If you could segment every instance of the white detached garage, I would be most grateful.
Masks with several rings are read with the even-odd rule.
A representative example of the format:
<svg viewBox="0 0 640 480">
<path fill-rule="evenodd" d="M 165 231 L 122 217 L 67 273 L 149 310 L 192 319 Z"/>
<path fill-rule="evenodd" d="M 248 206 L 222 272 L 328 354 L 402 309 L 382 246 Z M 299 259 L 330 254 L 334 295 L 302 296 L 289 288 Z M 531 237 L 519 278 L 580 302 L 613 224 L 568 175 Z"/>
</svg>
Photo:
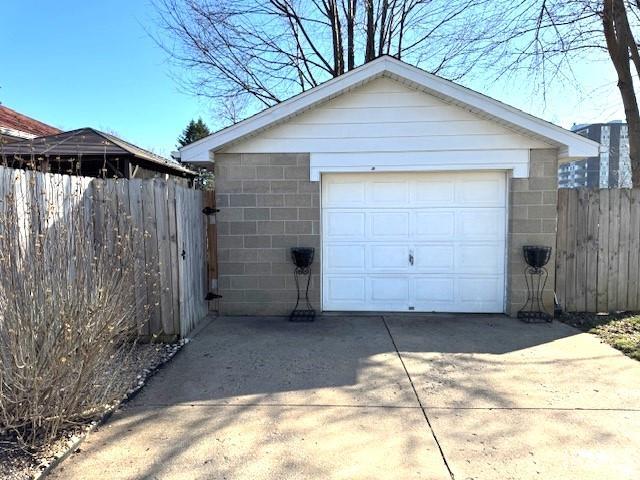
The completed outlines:
<svg viewBox="0 0 640 480">
<path fill-rule="evenodd" d="M 389 57 L 385 56 L 180 150 L 183 162 L 215 164 L 217 201 L 221 210 L 218 220 L 220 288 L 223 314 L 288 313 L 293 293 L 288 248 L 301 245 L 316 246 L 317 253 L 312 298 L 321 310 L 358 311 L 513 312 L 524 299 L 521 246 L 530 242 L 555 247 L 555 209 L 557 160 L 598 155 L 598 144 L 470 90 Z M 553 278 L 551 274 L 546 301 L 552 302 Z"/>
</svg>

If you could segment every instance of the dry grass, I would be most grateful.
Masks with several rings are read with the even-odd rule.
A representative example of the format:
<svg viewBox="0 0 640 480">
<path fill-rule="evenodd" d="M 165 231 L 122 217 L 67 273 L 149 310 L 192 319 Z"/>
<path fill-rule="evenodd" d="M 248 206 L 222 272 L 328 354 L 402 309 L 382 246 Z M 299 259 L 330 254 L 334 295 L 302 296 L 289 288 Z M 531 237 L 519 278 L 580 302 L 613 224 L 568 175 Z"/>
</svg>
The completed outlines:
<svg viewBox="0 0 640 480">
<path fill-rule="evenodd" d="M 621 351 L 626 355 L 640 361 L 640 314 L 627 312 L 625 313 L 606 315 L 590 314 L 586 313 L 578 314 L 569 314 L 562 317 L 561 320 L 584 331 L 597 335 L 606 343 Z"/>
</svg>

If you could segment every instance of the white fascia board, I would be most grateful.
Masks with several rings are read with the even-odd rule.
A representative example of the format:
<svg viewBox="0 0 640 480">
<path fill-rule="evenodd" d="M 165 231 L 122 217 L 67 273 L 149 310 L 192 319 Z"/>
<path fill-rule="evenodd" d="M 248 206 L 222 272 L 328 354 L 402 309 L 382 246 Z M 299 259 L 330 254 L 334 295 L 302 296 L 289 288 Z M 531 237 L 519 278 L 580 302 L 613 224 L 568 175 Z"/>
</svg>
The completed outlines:
<svg viewBox="0 0 640 480">
<path fill-rule="evenodd" d="M 200 143 L 199 145 L 191 144 L 181 148 L 178 153 L 181 163 L 201 164 L 205 164 L 213 162 L 213 155 L 209 147 L 204 143 Z"/>
<path fill-rule="evenodd" d="M 17 138 L 27 139 L 28 140 L 33 139 L 37 137 L 37 135 L 7 127 L 0 126 L 0 135 L 5 135 Z"/>
<path fill-rule="evenodd" d="M 441 97 L 468 105 L 472 111 L 479 111 L 497 119 L 540 136 L 561 145 L 567 156 L 576 158 L 588 156 L 598 156 L 599 143 L 529 114 L 475 91 L 428 73 L 408 64 L 390 59 L 393 63 L 393 67 L 389 69 L 390 73 L 417 84 Z"/>
<path fill-rule="evenodd" d="M 194 157 L 196 152 L 201 155 L 203 149 L 215 151 L 223 146 L 282 121 L 342 93 L 347 90 L 383 74 L 385 70 L 385 58 L 381 58 L 326 82 L 316 87 L 295 96 L 288 100 L 262 111 L 251 117 L 219 131 L 180 149 L 182 155 L 189 157 Z"/>
<path fill-rule="evenodd" d="M 231 143 L 281 122 L 332 98 L 371 79 L 384 75 L 388 75 L 411 83 L 444 100 L 467 107 L 470 111 L 485 115 L 498 121 L 543 138 L 558 146 L 566 158 L 579 158 L 598 155 L 598 143 L 538 118 L 477 92 L 426 72 L 389 56 L 384 56 L 377 59 L 263 111 L 249 118 L 180 149 L 184 160 L 192 163 L 213 161 L 208 152 L 214 152 Z"/>
</svg>

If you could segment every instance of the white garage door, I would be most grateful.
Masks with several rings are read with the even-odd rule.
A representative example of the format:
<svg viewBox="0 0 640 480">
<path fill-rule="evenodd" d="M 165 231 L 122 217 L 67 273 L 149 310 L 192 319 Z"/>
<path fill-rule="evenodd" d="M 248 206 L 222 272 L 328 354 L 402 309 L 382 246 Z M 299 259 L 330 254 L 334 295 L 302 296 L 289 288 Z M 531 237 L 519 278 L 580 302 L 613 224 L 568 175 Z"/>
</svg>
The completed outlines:
<svg viewBox="0 0 640 480">
<path fill-rule="evenodd" d="M 506 208 L 505 174 L 498 172 L 448 172 L 444 173 L 400 173 L 328 174 L 322 176 L 323 286 L 323 310 L 376 311 L 496 312 L 503 312 Z"/>
</svg>

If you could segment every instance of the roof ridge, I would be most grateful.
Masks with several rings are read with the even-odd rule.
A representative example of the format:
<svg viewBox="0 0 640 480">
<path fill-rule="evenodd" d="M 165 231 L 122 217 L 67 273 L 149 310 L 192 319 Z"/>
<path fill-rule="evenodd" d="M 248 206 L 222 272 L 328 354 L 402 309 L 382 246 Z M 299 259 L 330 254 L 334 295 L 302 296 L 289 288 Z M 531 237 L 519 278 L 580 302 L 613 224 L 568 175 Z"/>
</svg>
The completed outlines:
<svg viewBox="0 0 640 480">
<path fill-rule="evenodd" d="M 559 147 L 563 158 L 590 156 L 593 151 L 598 148 L 597 144 L 566 129 L 470 88 L 429 72 L 391 56 L 381 56 L 376 59 L 261 111 L 249 117 L 179 149 L 183 161 L 200 163 L 210 161 L 211 153 L 241 139 L 294 117 L 307 110 L 381 76 L 387 76 L 413 85 L 417 88 L 444 101 L 459 105 L 477 115 L 552 142 L 552 145 Z"/>
</svg>

